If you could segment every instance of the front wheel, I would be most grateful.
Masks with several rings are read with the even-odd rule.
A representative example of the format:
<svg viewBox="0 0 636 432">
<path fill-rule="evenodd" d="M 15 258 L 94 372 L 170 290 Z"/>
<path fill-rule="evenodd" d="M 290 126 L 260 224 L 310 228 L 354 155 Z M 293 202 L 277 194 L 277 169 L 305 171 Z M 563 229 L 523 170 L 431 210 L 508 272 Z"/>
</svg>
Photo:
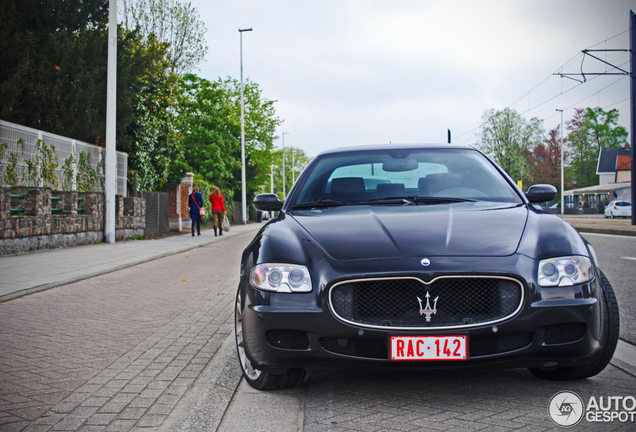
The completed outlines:
<svg viewBox="0 0 636 432">
<path fill-rule="evenodd" d="M 617 345 L 620 326 L 620 321 L 617 301 L 612 286 L 604 274 L 600 272 L 602 291 L 604 298 L 605 312 L 604 310 L 602 348 L 595 356 L 594 360 L 590 364 L 582 366 L 560 367 L 550 369 L 530 368 L 529 370 L 536 376 L 545 379 L 557 381 L 579 380 L 595 376 L 605 368 L 612 358 Z"/>
<path fill-rule="evenodd" d="M 239 288 L 236 298 L 235 321 L 235 331 L 237 352 L 243 376 L 247 383 L 252 387 L 259 390 L 268 390 L 290 388 L 295 386 L 303 382 L 306 376 L 306 372 L 301 369 L 290 369 L 281 375 L 276 375 L 264 372 L 254 367 L 245 353 L 243 320 L 244 312 L 244 304 L 241 298 L 241 292 Z"/>
</svg>

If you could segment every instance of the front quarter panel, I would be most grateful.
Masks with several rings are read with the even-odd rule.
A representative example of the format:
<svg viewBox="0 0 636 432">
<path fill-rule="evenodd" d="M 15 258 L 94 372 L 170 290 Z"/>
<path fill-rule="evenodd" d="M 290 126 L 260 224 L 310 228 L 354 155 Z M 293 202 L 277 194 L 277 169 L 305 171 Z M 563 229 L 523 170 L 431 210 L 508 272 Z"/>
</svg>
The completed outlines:
<svg viewBox="0 0 636 432">
<path fill-rule="evenodd" d="M 530 206 L 527 223 L 517 252 L 537 260 L 561 256 L 580 255 L 585 256 L 589 256 L 587 248 L 583 239 L 571 225 L 557 216 L 547 213 L 538 211 Z"/>
</svg>

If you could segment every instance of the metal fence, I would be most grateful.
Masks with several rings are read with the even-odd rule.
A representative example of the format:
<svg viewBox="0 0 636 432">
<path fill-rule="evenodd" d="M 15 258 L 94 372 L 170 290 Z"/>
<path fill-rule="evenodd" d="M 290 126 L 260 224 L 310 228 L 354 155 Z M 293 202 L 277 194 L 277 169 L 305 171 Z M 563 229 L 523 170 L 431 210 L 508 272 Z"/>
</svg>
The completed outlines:
<svg viewBox="0 0 636 432">
<path fill-rule="evenodd" d="M 70 155 L 74 155 L 76 160 L 82 151 L 88 153 L 91 157 L 91 164 L 93 169 L 98 170 L 105 148 L 31 128 L 0 120 L 0 143 L 4 142 L 9 145 L 0 165 L 0 184 L 4 184 L 8 153 L 12 152 L 19 155 L 16 173 L 21 179 L 26 168 L 26 161 L 30 159 L 37 149 L 36 142 L 41 139 L 45 144 L 55 146 L 55 152 L 58 157 L 58 166 L 57 173 L 58 179 L 62 178 L 61 166 Z M 127 196 L 127 153 L 117 151 L 116 188 L 118 194 Z M 21 138 L 23 143 L 19 150 L 18 142 Z M 73 191 L 76 184 L 73 182 Z"/>
</svg>

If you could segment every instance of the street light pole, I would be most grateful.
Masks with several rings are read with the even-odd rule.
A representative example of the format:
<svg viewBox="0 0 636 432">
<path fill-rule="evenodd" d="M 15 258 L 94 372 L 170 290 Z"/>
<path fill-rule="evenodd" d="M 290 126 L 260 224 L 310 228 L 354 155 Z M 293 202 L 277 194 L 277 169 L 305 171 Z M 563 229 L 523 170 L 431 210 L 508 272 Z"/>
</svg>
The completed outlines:
<svg viewBox="0 0 636 432">
<path fill-rule="evenodd" d="M 286 196 L 286 184 L 285 165 L 285 151 L 284 140 L 284 136 L 290 133 L 282 133 L 282 140 L 283 156 L 282 154 L 283 162 L 283 200 L 285 200 Z"/>
<path fill-rule="evenodd" d="M 252 31 L 252 27 L 248 29 L 239 29 L 240 37 L 240 64 L 241 86 L 241 93 L 240 97 L 241 103 L 241 160 L 242 166 L 241 171 L 242 193 L 241 197 L 242 199 L 242 223 L 247 224 L 246 190 L 246 178 L 245 155 L 244 119 L 244 93 L 243 72 L 242 49 L 242 33 L 248 31 Z"/>
<path fill-rule="evenodd" d="M 563 119 L 563 109 L 555 109 L 561 113 L 561 147 L 561 214 L 564 215 L 564 150 L 564 142 Z"/>
<path fill-rule="evenodd" d="M 292 173 L 293 179 L 292 186 L 295 182 L 295 151 L 293 147 L 292 150 Z"/>
<path fill-rule="evenodd" d="M 108 38 L 107 87 L 106 128 L 105 174 L 104 193 L 105 202 L 104 227 L 104 241 L 107 243 L 115 243 L 116 221 L 116 106 L 117 68 L 117 0 L 110 0 L 109 5 L 109 17 Z"/>
</svg>

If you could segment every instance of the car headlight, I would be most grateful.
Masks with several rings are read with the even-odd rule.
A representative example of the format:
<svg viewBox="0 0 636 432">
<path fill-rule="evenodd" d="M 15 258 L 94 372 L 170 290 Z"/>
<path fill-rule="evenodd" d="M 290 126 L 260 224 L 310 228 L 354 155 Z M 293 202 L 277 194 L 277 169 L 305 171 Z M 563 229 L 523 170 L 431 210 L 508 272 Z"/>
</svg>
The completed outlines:
<svg viewBox="0 0 636 432">
<path fill-rule="evenodd" d="M 277 292 L 286 293 L 312 292 L 312 285 L 310 275 L 308 270 L 304 265 L 284 264 L 271 264 L 260 264 L 253 267 L 250 273 L 250 281 L 252 285 L 260 289 Z"/>
<path fill-rule="evenodd" d="M 575 284 L 581 284 L 590 281 L 594 275 L 594 271 L 591 261 L 588 257 L 580 256 L 570 256 L 543 260 L 539 261 L 538 282 L 540 286 L 548 287 L 563 286 L 571 286 Z"/>
</svg>

